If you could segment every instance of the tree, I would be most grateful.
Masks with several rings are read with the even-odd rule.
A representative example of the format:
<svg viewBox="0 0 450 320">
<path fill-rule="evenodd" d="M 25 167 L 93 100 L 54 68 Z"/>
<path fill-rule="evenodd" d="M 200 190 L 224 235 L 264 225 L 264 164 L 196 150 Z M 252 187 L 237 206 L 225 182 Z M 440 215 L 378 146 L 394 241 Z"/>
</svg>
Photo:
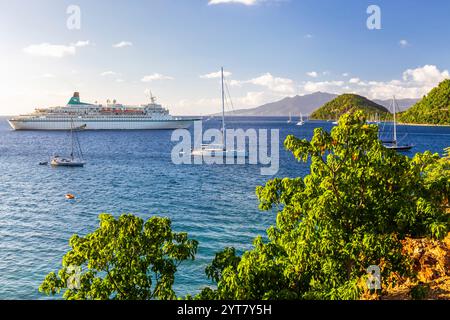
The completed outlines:
<svg viewBox="0 0 450 320">
<path fill-rule="evenodd" d="M 448 196 L 450 192 L 450 163 L 448 159 L 440 159 L 438 155 L 426 152 L 411 159 L 392 150 L 386 149 L 378 139 L 378 129 L 376 125 L 367 125 L 363 113 L 359 111 L 342 116 L 338 125 L 329 133 L 320 128 L 316 128 L 311 141 L 297 139 L 293 136 L 286 137 L 285 146 L 300 161 L 311 160 L 310 174 L 303 178 L 274 179 L 256 189 L 262 210 L 278 209 L 276 224 L 267 230 L 268 242 L 259 237 L 254 240 L 254 248 L 239 257 L 229 248 L 218 254 L 207 270 L 207 275 L 217 283 L 217 289 L 206 288 L 197 298 L 234 299 L 358 299 L 366 286 L 367 268 L 372 265 L 380 266 L 382 285 L 386 286 L 390 276 L 394 274 L 412 276 L 409 259 L 403 255 L 400 240 L 407 236 L 443 238 L 449 230 L 448 207 Z"/>
<path fill-rule="evenodd" d="M 425 123 L 441 125 L 446 125 L 450 124 L 450 79 L 446 79 L 441 82 L 419 101 L 406 111 L 401 113 L 399 116 L 400 121 L 407 123 Z"/>
<path fill-rule="evenodd" d="M 189 259 L 193 259 L 197 250 L 197 241 L 188 239 L 187 233 L 174 233 L 171 229 L 171 221 L 167 218 L 153 217 L 145 222 L 140 218 L 130 214 L 125 214 L 116 219 L 110 214 L 99 214 L 100 225 L 98 229 L 84 237 L 73 235 L 69 242 L 71 249 L 63 258 L 62 267 L 57 274 L 53 272 L 49 273 L 38 290 L 49 295 L 54 295 L 63 290 L 65 299 L 117 299 L 121 300 L 130 299 L 136 300 L 157 299 L 173 299 L 177 297 L 172 287 L 177 268 L 182 261 Z"/>
<path fill-rule="evenodd" d="M 339 118 L 343 114 L 347 113 L 351 110 L 359 110 L 363 111 L 365 115 L 372 118 L 377 115 L 383 118 L 390 118 L 390 112 L 387 108 L 372 101 L 362 96 L 354 94 L 343 94 L 330 101 L 326 103 L 321 107 L 313 112 L 309 118 L 316 119 L 322 119 L 326 120 Z"/>
</svg>

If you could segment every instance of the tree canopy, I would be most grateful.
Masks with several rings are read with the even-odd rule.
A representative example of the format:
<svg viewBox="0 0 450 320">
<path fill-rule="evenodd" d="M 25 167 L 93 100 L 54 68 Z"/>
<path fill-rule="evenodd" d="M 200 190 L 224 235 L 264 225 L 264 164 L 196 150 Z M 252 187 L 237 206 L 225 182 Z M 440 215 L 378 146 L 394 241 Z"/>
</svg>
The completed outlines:
<svg viewBox="0 0 450 320">
<path fill-rule="evenodd" d="M 167 218 L 153 217 L 145 222 L 140 218 L 130 214 L 125 214 L 116 219 L 110 214 L 99 214 L 100 224 L 98 229 L 84 237 L 73 235 L 70 240 L 71 250 L 63 257 L 62 267 L 57 274 L 53 272 L 49 273 L 39 288 L 41 292 L 54 295 L 63 290 L 65 299 L 83 300 L 88 299 L 117 299 L 121 300 L 174 299 L 176 295 L 172 287 L 178 266 L 183 260 L 194 259 L 198 244 L 196 240 L 189 240 L 187 233 L 174 233 L 171 229 L 171 221 Z"/>
<path fill-rule="evenodd" d="M 350 111 L 354 111 L 359 110 L 363 112 L 367 117 L 374 117 L 377 113 L 381 118 L 381 116 L 385 117 L 389 116 L 389 111 L 385 107 L 378 104 L 362 96 L 354 94 L 343 94 L 330 101 L 326 103 L 321 107 L 313 112 L 310 117 L 312 119 L 329 120 L 333 120 L 337 119 L 342 115 Z"/>
<path fill-rule="evenodd" d="M 450 78 L 441 82 L 437 87 L 433 88 L 430 92 L 414 105 L 404 112 L 400 114 L 400 121 L 406 123 L 429 124 L 450 125 Z"/>
<path fill-rule="evenodd" d="M 329 132 L 317 127 L 310 141 L 288 136 L 284 145 L 298 161 L 310 161 L 310 174 L 304 177 L 290 178 L 275 178 L 256 188 L 261 210 L 276 212 L 276 224 L 267 230 L 267 238 L 256 237 L 253 248 L 238 256 L 234 248 L 226 248 L 218 253 L 205 271 L 208 278 L 217 285 L 203 289 L 194 299 L 358 299 L 367 288 L 367 268 L 374 265 L 380 267 L 382 287 L 387 287 L 396 276 L 415 277 L 409 259 L 402 250 L 401 240 L 407 237 L 426 237 L 442 239 L 449 231 L 450 159 L 448 153 L 444 158 L 430 152 L 419 153 L 410 158 L 384 147 L 379 139 L 377 126 L 367 124 L 363 111 L 349 112 L 340 118 L 338 125 Z M 122 215 L 117 219 L 107 214 L 101 214 L 99 228 L 85 237 L 73 236 L 70 240 L 71 250 L 64 256 L 59 273 L 49 273 L 39 289 L 46 294 L 56 294 L 63 290 L 65 299 L 173 299 L 177 296 L 172 288 L 177 267 L 182 261 L 193 259 L 197 249 L 197 242 L 188 238 L 187 233 L 172 233 L 170 219 L 154 217 L 146 221 L 132 215 Z"/>
<path fill-rule="evenodd" d="M 378 138 L 377 125 L 366 125 L 362 111 L 342 116 L 338 125 L 329 133 L 320 128 L 316 128 L 311 142 L 288 136 L 284 145 L 300 161 L 311 160 L 310 174 L 303 178 L 277 178 L 256 189 L 262 210 L 278 209 L 276 224 L 267 230 L 268 241 L 260 237 L 255 239 L 253 248 L 239 257 L 229 248 L 218 254 L 207 270 L 207 275 L 218 284 L 216 289 L 206 288 L 196 298 L 201 299 L 358 299 L 366 288 L 367 268 L 372 265 L 380 266 L 383 286 L 387 285 L 392 274 L 412 276 L 408 258 L 403 255 L 400 240 L 407 236 L 443 238 L 449 230 L 449 221 L 447 212 L 450 189 L 450 161 L 429 152 L 418 154 L 412 159 L 384 147 Z"/>
</svg>

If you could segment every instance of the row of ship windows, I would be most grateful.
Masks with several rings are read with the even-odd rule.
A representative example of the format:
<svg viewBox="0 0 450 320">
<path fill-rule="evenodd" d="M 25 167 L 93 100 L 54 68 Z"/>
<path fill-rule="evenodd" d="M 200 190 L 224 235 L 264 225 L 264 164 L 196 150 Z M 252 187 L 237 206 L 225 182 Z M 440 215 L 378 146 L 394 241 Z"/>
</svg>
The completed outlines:
<svg viewBox="0 0 450 320">
<path fill-rule="evenodd" d="M 178 121 L 183 119 L 158 119 L 152 118 L 154 119 L 147 118 L 149 119 L 129 118 L 125 118 L 117 119 L 113 118 L 105 119 L 74 119 L 76 120 L 68 119 L 59 119 L 56 118 L 52 119 L 19 119 L 21 120 L 16 119 L 16 121 L 29 122 L 73 122 L 71 121 L 80 122 L 116 122 L 131 121 L 136 122 L 141 121 L 145 122 L 146 121 Z"/>
</svg>

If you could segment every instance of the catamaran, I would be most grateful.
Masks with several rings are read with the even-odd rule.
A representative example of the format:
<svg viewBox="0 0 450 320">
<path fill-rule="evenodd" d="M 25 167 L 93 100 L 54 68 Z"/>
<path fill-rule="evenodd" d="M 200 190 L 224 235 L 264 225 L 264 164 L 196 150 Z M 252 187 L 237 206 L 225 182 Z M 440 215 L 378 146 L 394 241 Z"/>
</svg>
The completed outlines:
<svg viewBox="0 0 450 320">
<path fill-rule="evenodd" d="M 83 127 L 73 128 L 73 121 L 71 121 L 71 128 L 70 132 L 71 138 L 71 152 L 69 157 L 61 157 L 58 155 L 54 155 L 49 163 L 53 166 L 72 167 L 83 167 L 85 163 L 83 159 L 83 155 L 78 137 L 75 131 L 83 130 Z"/>
<path fill-rule="evenodd" d="M 201 148 L 192 150 L 191 153 L 192 156 L 215 157 L 228 157 L 239 158 L 248 157 L 248 152 L 245 150 L 227 149 L 226 136 L 225 113 L 225 102 L 224 79 L 224 72 L 222 66 L 221 71 L 221 77 L 222 99 L 222 126 L 221 130 L 222 136 L 221 143 L 217 144 L 206 144 L 201 146 Z"/>
<path fill-rule="evenodd" d="M 397 142 L 399 142 L 397 138 L 397 128 L 396 115 L 397 103 L 394 95 L 392 102 L 393 116 L 393 140 L 383 141 L 384 145 L 386 148 L 400 151 L 407 151 L 414 147 L 414 145 L 408 144 L 401 145 Z"/>
</svg>

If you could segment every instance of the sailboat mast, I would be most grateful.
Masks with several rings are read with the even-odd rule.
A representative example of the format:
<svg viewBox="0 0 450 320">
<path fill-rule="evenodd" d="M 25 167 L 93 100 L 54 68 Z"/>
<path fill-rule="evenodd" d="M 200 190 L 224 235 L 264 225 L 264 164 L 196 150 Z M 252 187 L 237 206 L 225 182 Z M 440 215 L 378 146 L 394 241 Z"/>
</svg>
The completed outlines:
<svg viewBox="0 0 450 320">
<path fill-rule="evenodd" d="M 225 148 L 226 144 L 226 140 L 225 121 L 225 105 L 224 86 L 224 71 L 222 66 L 221 69 L 221 78 L 222 96 L 222 132 L 223 148 Z"/>
<path fill-rule="evenodd" d="M 73 127 L 73 118 L 71 118 L 70 126 L 71 128 L 71 158 L 73 161 L 74 157 L 74 144 Z"/>
<path fill-rule="evenodd" d="M 395 144 L 397 144 L 397 136 L 396 119 L 396 104 L 395 95 L 393 98 L 393 111 L 394 127 L 394 134 L 393 139 Z"/>
</svg>

